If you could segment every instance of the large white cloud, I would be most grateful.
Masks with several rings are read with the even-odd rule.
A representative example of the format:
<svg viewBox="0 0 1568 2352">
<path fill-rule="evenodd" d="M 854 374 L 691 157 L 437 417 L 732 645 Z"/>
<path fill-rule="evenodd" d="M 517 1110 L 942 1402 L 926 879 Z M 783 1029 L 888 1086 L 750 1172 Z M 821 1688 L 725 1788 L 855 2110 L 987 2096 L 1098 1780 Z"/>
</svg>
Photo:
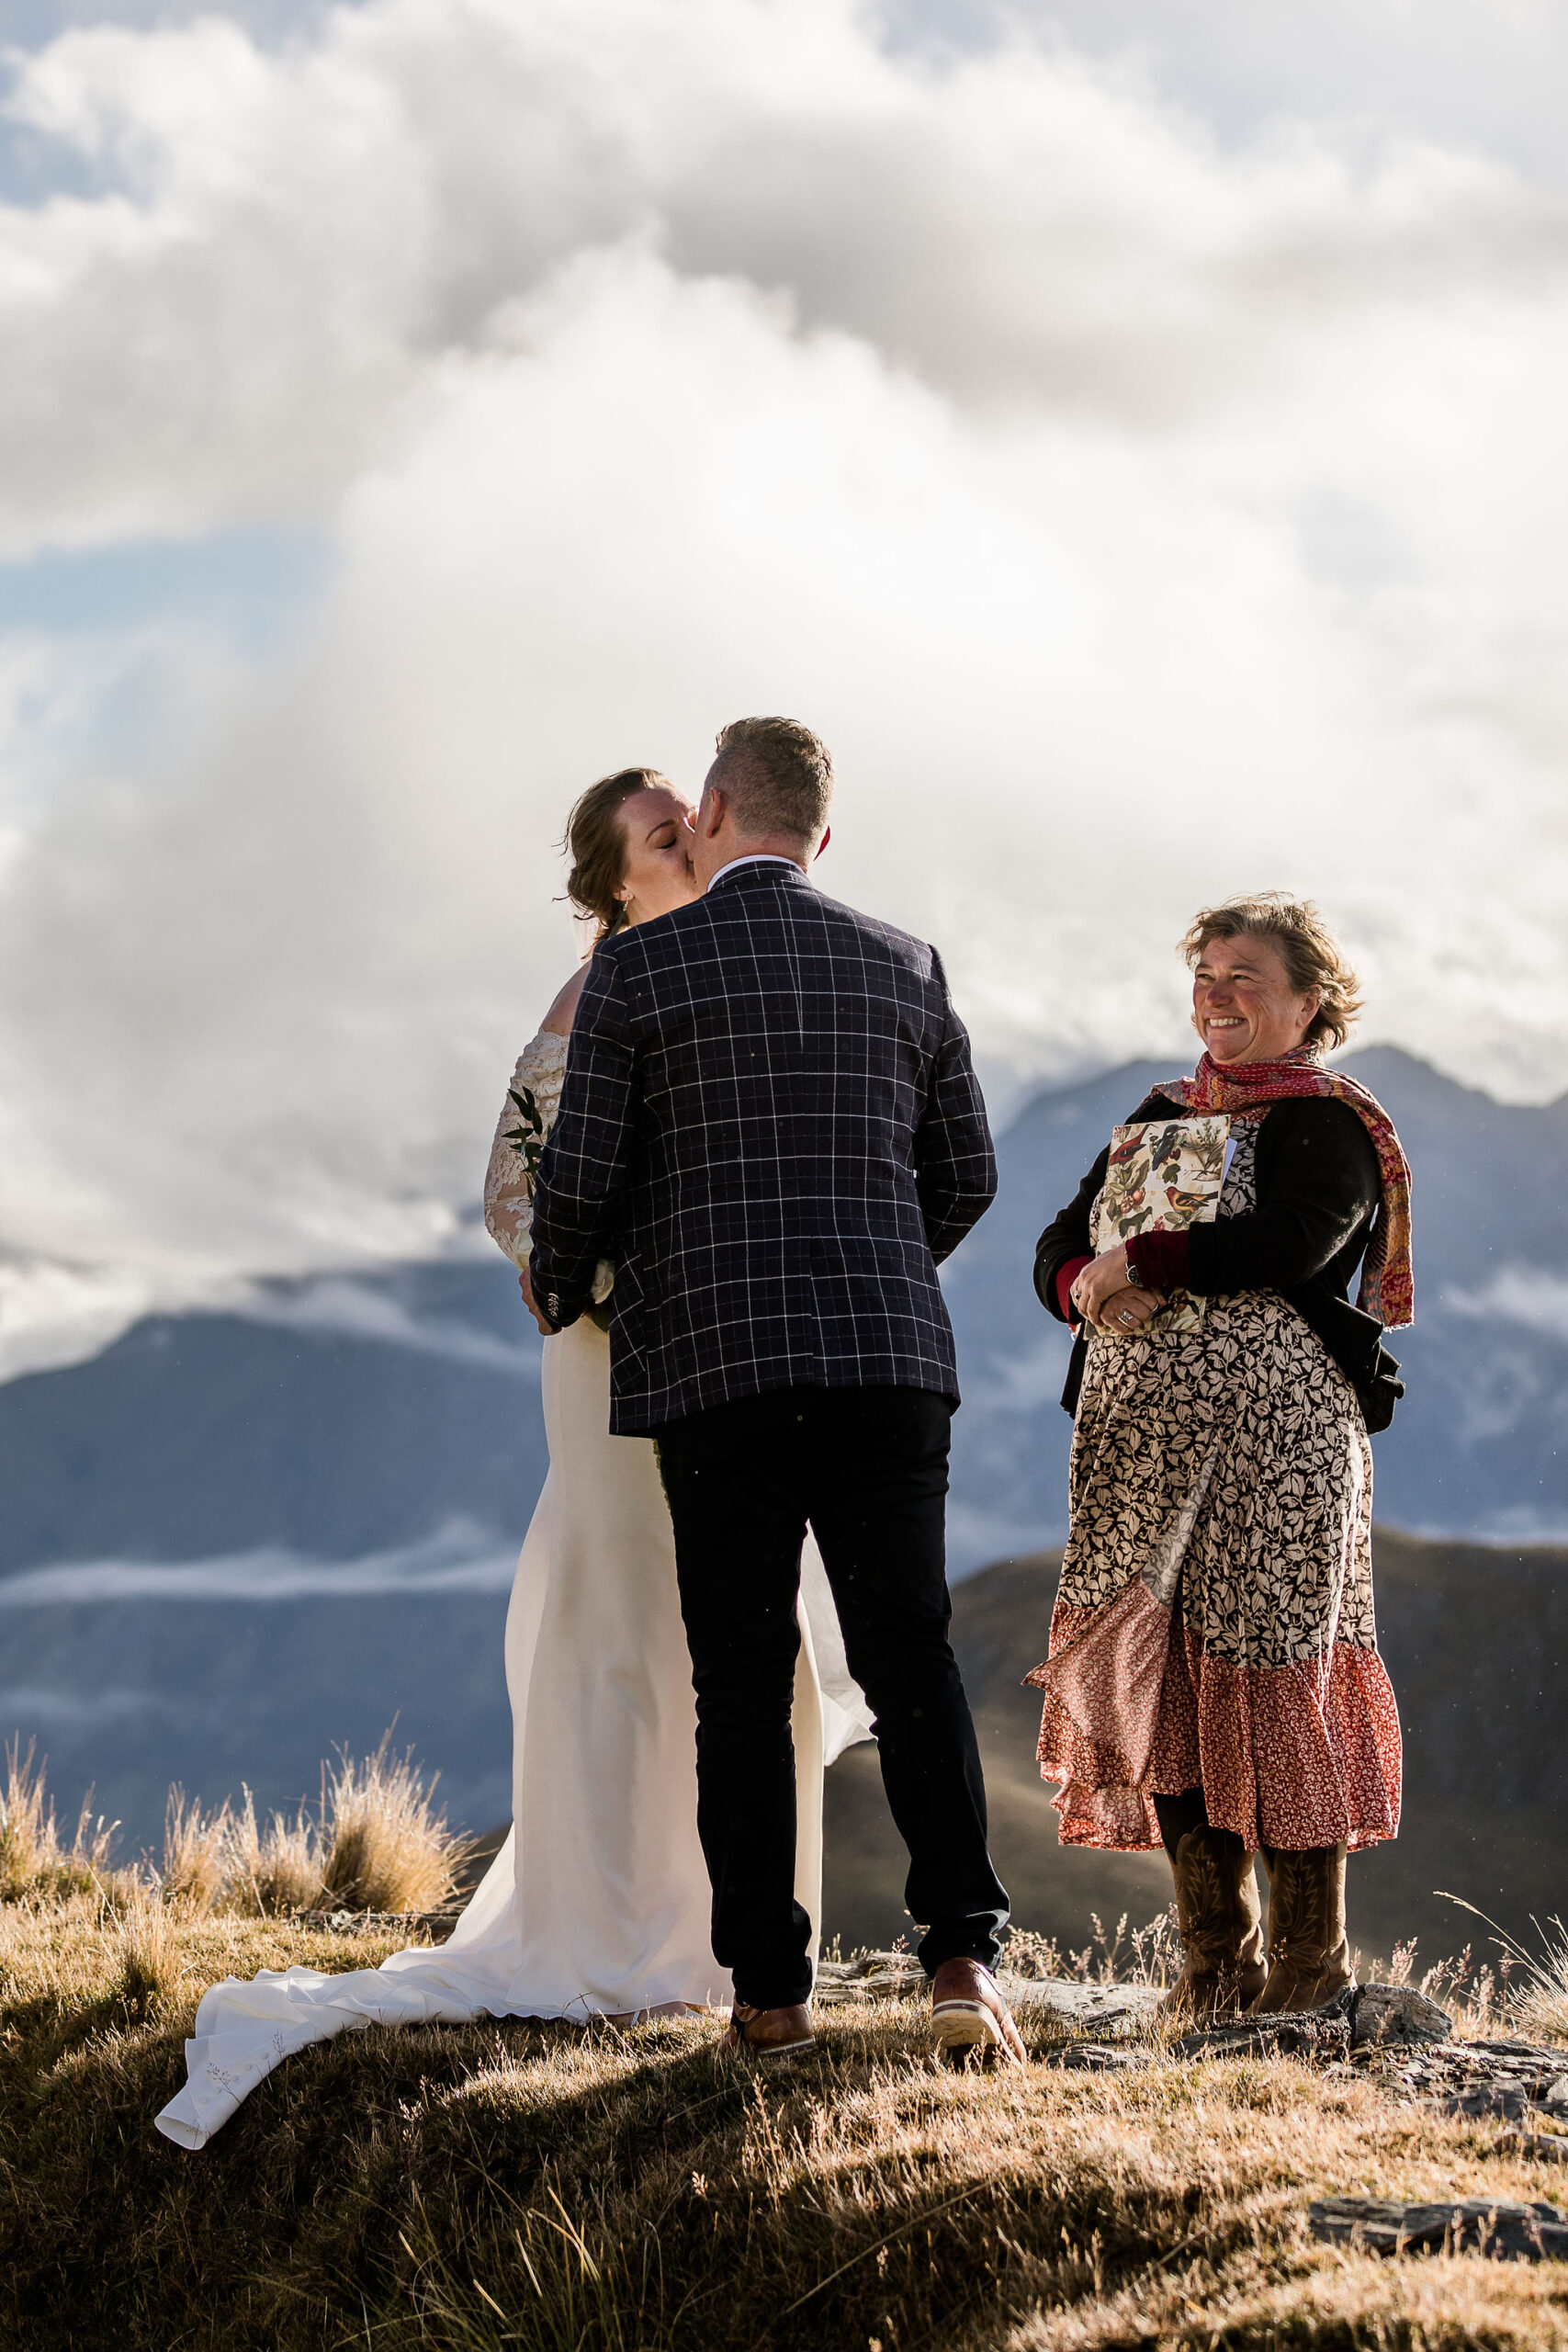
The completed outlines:
<svg viewBox="0 0 1568 2352">
<path fill-rule="evenodd" d="M 839 0 L 376 0 L 269 52 L 231 23 L 71 33 L 20 62 L 17 113 L 91 166 L 96 189 L 0 214 L 0 432 L 11 552 L 282 522 L 328 535 L 331 581 L 280 649 L 244 661 L 186 613 L 71 641 L 16 635 L 1 649 L 0 1232 L 23 1257 L 139 1268 L 145 1285 L 439 1246 L 472 1193 L 501 1079 L 572 951 L 552 849 L 570 794 L 607 764 L 650 758 L 694 786 L 716 724 L 746 708 L 788 708 L 822 728 L 843 781 L 825 884 L 939 939 L 990 1067 L 1020 1073 L 1183 1043 L 1171 940 L 1199 898 L 1260 882 L 1314 890 L 1341 920 L 1372 981 L 1373 1026 L 1482 1081 L 1538 1093 L 1568 1080 L 1562 904 L 1565 456 L 1557 414 L 1568 331 L 1568 211 L 1494 158 L 1403 138 L 1348 145 L 1307 126 L 1228 148 L 1126 74 L 1047 44 L 951 56 L 889 52 Z"/>
</svg>

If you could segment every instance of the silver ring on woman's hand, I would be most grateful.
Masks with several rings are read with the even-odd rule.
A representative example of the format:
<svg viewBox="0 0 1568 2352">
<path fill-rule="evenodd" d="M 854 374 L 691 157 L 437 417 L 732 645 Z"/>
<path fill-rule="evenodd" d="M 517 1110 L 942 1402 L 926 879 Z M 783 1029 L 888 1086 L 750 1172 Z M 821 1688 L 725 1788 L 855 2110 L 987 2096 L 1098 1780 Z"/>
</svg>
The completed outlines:
<svg viewBox="0 0 1568 2352">
<path fill-rule="evenodd" d="M 1120 1321 L 1124 1326 L 1131 1326 L 1135 1319 L 1129 1311 L 1122 1310 L 1120 1315 Z"/>
</svg>

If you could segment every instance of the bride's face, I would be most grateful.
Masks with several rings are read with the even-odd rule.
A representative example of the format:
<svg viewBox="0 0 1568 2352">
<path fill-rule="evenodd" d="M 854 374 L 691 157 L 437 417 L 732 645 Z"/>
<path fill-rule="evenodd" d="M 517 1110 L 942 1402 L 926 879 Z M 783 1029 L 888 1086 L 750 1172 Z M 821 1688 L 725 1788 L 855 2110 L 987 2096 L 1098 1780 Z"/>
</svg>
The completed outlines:
<svg viewBox="0 0 1568 2352">
<path fill-rule="evenodd" d="M 680 795 L 666 787 L 653 786 L 636 792 L 624 803 L 619 813 L 626 847 L 626 863 L 617 894 L 626 905 L 628 922 L 633 924 L 653 919 L 695 899 L 699 894 L 689 857 L 691 805 Z"/>
</svg>

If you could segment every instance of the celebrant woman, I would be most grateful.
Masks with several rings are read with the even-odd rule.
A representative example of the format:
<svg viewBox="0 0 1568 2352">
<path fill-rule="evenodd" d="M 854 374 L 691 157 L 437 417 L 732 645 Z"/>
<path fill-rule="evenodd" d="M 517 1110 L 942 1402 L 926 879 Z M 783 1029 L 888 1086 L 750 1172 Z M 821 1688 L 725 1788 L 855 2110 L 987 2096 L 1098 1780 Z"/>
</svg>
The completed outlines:
<svg viewBox="0 0 1568 2352">
<path fill-rule="evenodd" d="M 1409 1171 L 1391 1121 L 1370 1092 L 1321 1060 L 1349 1034 L 1361 1003 L 1355 974 L 1314 907 L 1280 893 L 1202 910 L 1181 944 L 1192 974 L 1192 1021 L 1205 1048 L 1194 1077 L 1164 1084 L 1130 1113 L 1129 1125 L 1215 1119 L 1228 1128 L 1228 1161 L 1208 1219 L 1152 1230 L 1134 1193 L 1128 1237 L 1098 1248 L 1094 1237 L 1111 1154 L 1109 1145 L 1037 1245 L 1034 1283 L 1044 1306 L 1079 1334 L 1064 1403 L 1077 1409 L 1070 1473 L 1070 1527 L 1046 1660 L 1029 1679 L 1044 1691 L 1039 1756 L 1044 1778 L 1057 1781 L 1062 1841 L 1133 1851 L 1164 1844 L 1172 1862 L 1185 1964 L 1171 2006 L 1201 2014 L 1316 2007 L 1351 1982 L 1344 1900 L 1346 1853 L 1397 1834 L 1402 1748 L 1394 1696 L 1376 1646 L 1371 1553 L 1372 1469 L 1367 1430 L 1385 1426 L 1401 1388 L 1382 1330 L 1412 1320 Z M 1266 1962 L 1253 1856 L 1260 1849 L 1270 1878 L 1269 1939 Z M 1360 1264 L 1359 1306 L 1347 1293 Z"/>
</svg>

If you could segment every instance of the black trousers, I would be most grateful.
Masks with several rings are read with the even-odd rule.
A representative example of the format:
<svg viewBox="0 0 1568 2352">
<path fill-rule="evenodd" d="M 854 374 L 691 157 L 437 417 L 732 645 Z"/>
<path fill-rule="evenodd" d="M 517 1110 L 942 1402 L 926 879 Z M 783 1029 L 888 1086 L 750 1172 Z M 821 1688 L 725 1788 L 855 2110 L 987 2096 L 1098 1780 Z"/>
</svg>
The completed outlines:
<svg viewBox="0 0 1568 2352">
<path fill-rule="evenodd" d="M 948 1636 L 951 1607 L 945 1577 L 945 1506 L 951 1409 L 943 1396 L 916 1389 L 793 1387 L 718 1406 L 663 1427 L 656 1436 L 674 1533 L 680 1590 L 697 1701 L 698 1828 L 714 1891 L 713 1942 L 716 1958 L 731 1971 L 738 2000 L 761 2008 L 790 2005 L 808 1997 L 810 1921 L 793 1895 L 796 1793 L 790 1714 L 799 1638 L 795 1616 L 801 1548 L 809 1521 L 837 1602 L 849 1666 L 874 1709 L 885 1792 L 911 1860 L 905 1897 L 912 1917 L 926 1928 L 918 1952 L 929 1974 L 948 1958 L 966 1954 L 994 1966 L 1009 1902 L 988 1858 L 983 1777 L 971 1715 Z"/>
</svg>

